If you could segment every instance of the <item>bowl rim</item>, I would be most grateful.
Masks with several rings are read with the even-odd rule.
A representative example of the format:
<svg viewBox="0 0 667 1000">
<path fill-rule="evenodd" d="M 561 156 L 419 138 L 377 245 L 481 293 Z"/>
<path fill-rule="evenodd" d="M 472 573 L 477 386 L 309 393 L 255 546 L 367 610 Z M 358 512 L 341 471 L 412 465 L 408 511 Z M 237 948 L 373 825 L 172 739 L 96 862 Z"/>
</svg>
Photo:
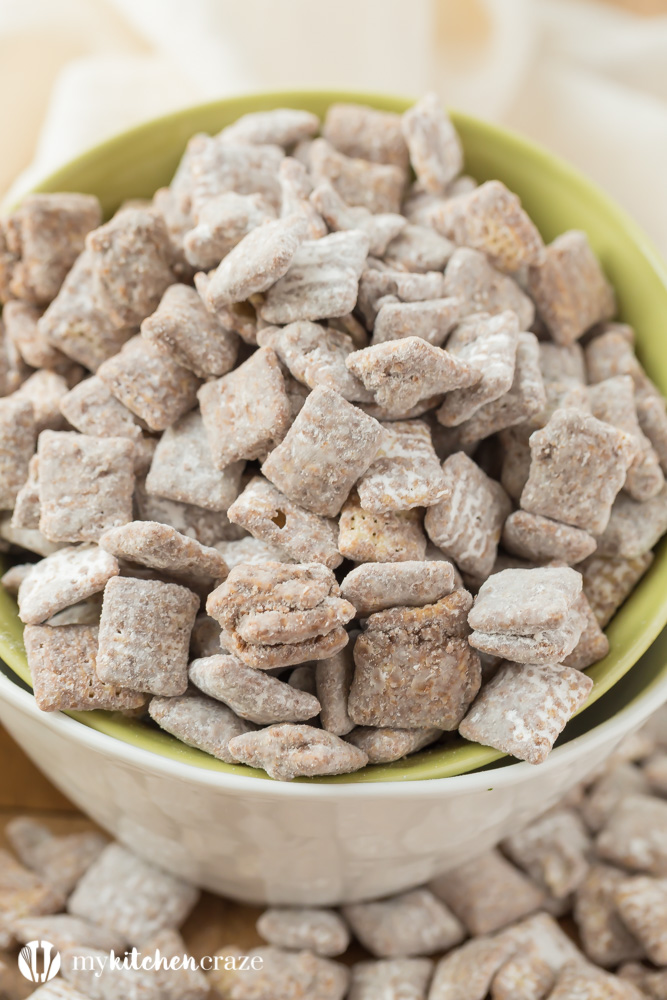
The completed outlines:
<svg viewBox="0 0 667 1000">
<path fill-rule="evenodd" d="M 414 103 L 414 98 L 385 93 L 303 88 L 290 90 L 249 92 L 185 107 L 165 115 L 149 119 L 114 135 L 74 157 L 21 195 L 57 190 L 61 182 L 68 190 L 70 172 L 96 163 L 114 150 L 117 145 L 174 127 L 187 126 L 193 116 L 222 111 L 232 106 L 236 115 L 269 107 L 296 106 L 305 100 L 326 106 L 336 102 L 356 102 L 398 112 Z M 560 176 L 572 190 L 576 190 L 599 209 L 635 248 L 661 285 L 667 290 L 667 267 L 657 250 L 638 224 L 607 194 L 595 182 L 569 163 L 539 144 L 509 129 L 460 112 L 450 111 L 454 124 L 472 130 L 482 142 L 486 138 L 508 146 L 520 156 L 528 156 L 538 169 L 541 165 Z M 663 622 L 656 613 L 630 644 L 614 669 L 609 667 L 598 680 L 595 665 L 587 671 L 596 683 L 589 697 L 576 714 L 587 709 L 633 667 L 656 639 L 663 627 Z M 488 766 L 509 756 L 490 748 L 464 743 L 457 750 L 467 756 L 458 774 L 435 777 L 405 772 L 401 774 L 400 783 L 407 784 L 458 778 L 475 769 Z M 108 735 L 108 738 L 197 771 L 212 771 L 203 761 L 181 762 L 158 746 L 147 749 L 140 745 L 141 735 L 133 733 L 129 724 L 124 735 Z M 391 777 L 370 774 L 361 780 L 356 775 L 307 779 L 308 787 L 345 786 L 395 783 Z M 97 728 L 78 713 L 72 713 L 71 721 L 93 731 Z M 266 775 L 254 771 L 250 777 L 237 772 L 226 775 L 237 781 L 257 779 Z M 397 771 L 398 761 L 371 769 Z M 519 762 L 513 762 L 500 770 L 525 766 Z M 9 666 L 21 677 L 22 673 L 8 659 Z M 453 769 L 460 765 L 455 761 L 448 765 Z M 190 135 L 196 131 L 196 122 L 191 126 Z M 662 617 L 667 619 L 667 601 Z M 663 551 L 662 558 L 667 560 L 667 551 Z"/>
</svg>

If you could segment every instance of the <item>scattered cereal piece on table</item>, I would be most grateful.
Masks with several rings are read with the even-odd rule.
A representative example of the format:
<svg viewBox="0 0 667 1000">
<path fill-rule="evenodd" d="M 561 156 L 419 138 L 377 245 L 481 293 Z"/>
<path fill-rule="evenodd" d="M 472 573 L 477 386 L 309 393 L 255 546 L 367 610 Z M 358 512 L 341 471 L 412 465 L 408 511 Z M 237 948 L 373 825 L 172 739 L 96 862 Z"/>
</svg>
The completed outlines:
<svg viewBox="0 0 667 1000">
<path fill-rule="evenodd" d="M 482 937 L 467 942 L 448 954 L 437 963 L 429 995 L 429 1000 L 484 1000 L 496 973 L 513 953 L 514 949 L 510 940 L 502 937 Z"/>
<path fill-rule="evenodd" d="M 624 981 L 613 975 L 602 971 L 591 965 L 576 964 L 565 966 L 559 975 L 554 989 L 549 996 L 549 1000 L 617 1000 L 643 1000 L 644 994 L 640 993 L 631 983 Z"/>
<path fill-rule="evenodd" d="M 257 921 L 257 931 L 269 944 L 291 950 L 306 949 L 323 957 L 336 957 L 346 952 L 350 939 L 350 933 L 342 918 L 333 910 L 321 908 L 295 907 L 275 907 L 266 909 Z"/>
<path fill-rule="evenodd" d="M 21 944 L 36 940 L 48 940 L 58 952 L 77 947 L 98 949 L 107 952 L 113 950 L 121 955 L 125 949 L 125 941 L 123 937 L 110 931 L 103 926 L 65 914 L 57 914 L 50 916 L 27 916 L 14 921 L 12 926 L 15 936 Z"/>
<path fill-rule="evenodd" d="M 659 966 L 667 965 L 667 878 L 658 879 L 647 876 L 639 876 L 617 880 L 614 898 L 622 919 L 643 947 L 636 949 L 635 954 L 626 957 L 641 957 L 642 948 L 650 961 Z"/>
<path fill-rule="evenodd" d="M 237 737 L 230 742 L 230 750 L 237 760 L 252 767 L 264 769 L 270 777 L 276 780 L 289 781 L 296 777 L 343 774 L 359 770 L 368 763 L 367 754 L 329 732 L 306 725 L 281 724 L 267 727 L 256 732 Z"/>
<path fill-rule="evenodd" d="M 395 997 L 401 1000 L 426 1000 L 428 986 L 433 970 L 433 962 L 426 958 L 402 958 L 360 962 L 353 966 L 348 1000 L 375 1000 L 379 997 Z"/>
<path fill-rule="evenodd" d="M 419 888 L 378 901 L 344 905 L 341 911 L 358 939 L 374 956 L 381 958 L 399 958 L 426 955 L 452 947 L 464 939 L 465 933 L 463 926 L 445 904 L 426 888 Z"/>
<path fill-rule="evenodd" d="M 596 842 L 596 848 L 602 858 L 631 870 L 662 877 L 667 876 L 667 802 L 647 795 L 631 794 L 620 801 L 599 833 Z"/>
<path fill-rule="evenodd" d="M 644 950 L 630 931 L 630 925 L 623 920 L 617 909 L 615 897 L 619 886 L 627 877 L 623 872 L 608 865 L 592 864 L 585 878 L 577 888 L 574 906 L 574 916 L 584 950 L 589 958 L 599 966 L 610 968 L 617 966 L 620 962 L 643 958 Z"/>
<path fill-rule="evenodd" d="M 35 871 L 48 882 L 60 888 L 68 894 L 108 843 L 103 836 L 93 831 L 55 836 L 48 828 L 28 817 L 17 817 L 7 824 L 5 832 L 9 842 L 23 864 Z"/>
<path fill-rule="evenodd" d="M 13 920 L 31 916 L 54 914 L 62 909 L 65 897 L 64 893 L 18 862 L 8 851 L 0 850 L 0 916 L 10 929 Z"/>
<path fill-rule="evenodd" d="M 518 952 L 502 965 L 493 980 L 490 995 L 493 1000 L 541 1000 L 548 995 L 555 982 L 553 971 L 533 948 L 528 948 Z"/>
</svg>

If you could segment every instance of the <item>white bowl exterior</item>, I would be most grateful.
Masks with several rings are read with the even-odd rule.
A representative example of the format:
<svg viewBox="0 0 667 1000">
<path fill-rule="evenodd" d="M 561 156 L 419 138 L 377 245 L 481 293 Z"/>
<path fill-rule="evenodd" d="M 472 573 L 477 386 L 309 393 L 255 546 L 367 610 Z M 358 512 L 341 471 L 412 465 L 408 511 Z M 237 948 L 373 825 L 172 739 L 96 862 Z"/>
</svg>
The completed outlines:
<svg viewBox="0 0 667 1000">
<path fill-rule="evenodd" d="M 667 698 L 667 679 L 606 723 L 554 751 L 545 764 L 535 767 L 525 763 L 458 777 L 413 782 L 339 785 L 285 784 L 206 771 L 152 754 L 97 732 L 61 714 L 41 714 L 30 695 L 0 673 L 0 720 L 33 761 L 66 796 L 107 831 L 143 857 L 209 890 L 253 904 L 331 905 L 383 896 L 423 883 L 496 844 L 500 839 L 549 808 L 598 765 Z"/>
</svg>

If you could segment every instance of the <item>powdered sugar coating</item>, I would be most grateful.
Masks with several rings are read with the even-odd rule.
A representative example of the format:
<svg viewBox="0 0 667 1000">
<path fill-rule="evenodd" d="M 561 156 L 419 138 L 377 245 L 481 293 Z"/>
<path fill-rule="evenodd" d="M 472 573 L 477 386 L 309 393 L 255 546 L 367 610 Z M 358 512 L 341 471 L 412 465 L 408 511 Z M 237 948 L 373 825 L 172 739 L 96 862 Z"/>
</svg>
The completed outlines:
<svg viewBox="0 0 667 1000">
<path fill-rule="evenodd" d="M 120 558 L 152 568 L 179 576 L 203 578 L 219 581 L 226 577 L 228 568 L 222 555 L 214 548 L 204 546 L 199 542 L 179 532 L 171 526 L 157 522 L 141 520 L 128 523 L 106 531 L 99 539 L 100 548 Z"/>
<path fill-rule="evenodd" d="M 160 727 L 179 739 L 183 743 L 201 750 L 227 763 L 234 763 L 235 759 L 228 749 L 229 741 L 235 737 L 254 730 L 252 726 L 238 717 L 228 707 L 213 699 L 190 693 L 177 697 L 153 697 L 148 706 L 148 714 Z"/>
<path fill-rule="evenodd" d="M 103 381 L 95 375 L 82 381 L 67 393 L 60 401 L 60 411 L 69 423 L 77 430 L 84 434 L 103 437 L 127 437 L 137 442 L 141 437 L 141 430 L 133 413 L 118 400 L 113 395 Z"/>
<path fill-rule="evenodd" d="M 658 879 L 647 876 L 640 876 L 620 882 L 615 893 L 615 901 L 623 920 L 644 948 L 647 956 L 655 964 L 661 966 L 667 965 L 667 878 Z M 637 950 L 634 956 L 629 957 L 638 957 Z"/>
<path fill-rule="evenodd" d="M 605 627 L 614 614 L 633 590 L 637 583 L 652 564 L 654 556 L 650 551 L 634 559 L 626 559 L 622 557 L 605 557 L 594 554 L 579 565 L 584 581 L 584 591 L 597 618 L 601 628 Z"/>
<path fill-rule="evenodd" d="M 436 503 L 446 495 L 447 489 L 445 476 L 434 450 L 428 425 L 418 421 L 404 422 L 397 421 L 384 425 L 384 437 L 374 460 L 358 482 L 357 489 L 362 507 L 374 513 L 383 513 L 387 511 L 402 511 L 417 507 L 428 507 Z"/>
<path fill-rule="evenodd" d="M 350 157 L 334 149 L 326 139 L 315 139 L 310 148 L 308 157 L 312 179 L 316 185 L 326 181 L 330 182 L 344 201 L 351 206 L 363 206 L 373 213 L 399 213 L 407 171 L 393 164 L 376 163 L 357 157 Z"/>
<path fill-rule="evenodd" d="M 319 130 L 320 123 L 317 116 L 307 111 L 290 108 L 278 108 L 267 111 L 251 112 L 241 116 L 232 124 L 225 127 L 220 134 L 220 138 L 228 141 L 240 143 L 271 144 L 287 147 L 313 135 Z"/>
<path fill-rule="evenodd" d="M 18 596 L 19 616 L 26 624 L 39 624 L 63 609 L 75 604 L 103 590 L 108 580 L 119 573 L 118 561 L 113 556 L 96 546 L 85 545 L 76 547 L 66 547 L 37 563 L 19 589 Z"/>
<path fill-rule="evenodd" d="M 391 242 L 407 225 L 405 218 L 398 213 L 382 213 L 374 214 L 362 206 L 350 206 L 341 197 L 331 183 L 326 181 L 317 185 L 310 197 L 310 207 L 321 216 L 332 231 L 355 230 L 362 231 L 368 238 L 370 255 L 382 256 Z"/>
<path fill-rule="evenodd" d="M 346 647 L 332 657 L 315 663 L 315 692 L 321 706 L 320 721 L 322 728 L 338 736 L 345 736 L 355 727 L 348 713 L 348 700 L 350 688 L 354 674 L 354 664 L 351 645 L 349 642 Z"/>
<path fill-rule="evenodd" d="M 653 548 L 667 529 L 667 486 L 663 486 L 660 494 L 639 504 L 624 492 L 618 494 L 613 504 L 609 521 L 603 533 L 598 537 L 597 550 L 600 556 L 636 559 L 643 556 Z"/>
<path fill-rule="evenodd" d="M 632 794 L 621 799 L 596 838 L 596 849 L 602 858 L 632 871 L 641 872 L 659 877 L 667 876 L 667 802 L 647 795 Z"/>
<path fill-rule="evenodd" d="M 273 779 L 287 781 L 299 776 L 309 777 L 318 775 L 347 773 L 358 770 L 366 765 L 368 761 L 366 754 L 327 731 L 304 725 L 284 724 L 265 728 L 257 732 L 238 737 L 231 741 L 230 750 L 238 760 L 251 766 L 263 768 Z"/>
<path fill-rule="evenodd" d="M 301 907 L 276 907 L 265 910 L 257 922 L 257 932 L 271 944 L 291 950 L 305 948 L 323 957 L 335 957 L 346 951 L 350 938 L 349 930 L 342 919 L 335 911 L 326 909 Z"/>
<path fill-rule="evenodd" d="M 520 510 L 512 513 L 507 519 L 503 528 L 502 543 L 505 549 L 509 552 L 533 562 L 544 562 L 552 559 L 561 560 L 571 565 L 577 564 L 595 551 L 597 543 L 594 537 L 586 531 L 525 511 Z"/>
<path fill-rule="evenodd" d="M 553 628 L 537 630 L 529 635 L 515 634 L 507 631 L 491 632 L 476 629 L 470 637 L 470 644 L 475 648 L 485 653 L 520 663 L 547 664 L 560 663 L 573 652 L 580 640 L 586 621 L 584 614 L 575 605 L 561 624 Z"/>
<path fill-rule="evenodd" d="M 14 346 L 25 363 L 34 368 L 66 370 L 72 364 L 67 357 L 48 343 L 38 326 L 38 321 L 41 316 L 41 309 L 20 300 L 10 300 L 3 306 L 2 317 L 7 337 Z"/>
<path fill-rule="evenodd" d="M 403 115 L 402 122 L 403 134 L 408 147 L 411 162 L 421 187 L 429 193 L 437 195 L 445 193 L 449 184 L 460 172 L 463 166 L 463 151 L 459 137 L 440 101 L 434 93 L 429 93 Z"/>
<path fill-rule="evenodd" d="M 535 311 L 533 303 L 513 278 L 494 268 L 484 253 L 469 247 L 458 247 L 452 255 L 446 267 L 444 285 L 444 295 L 455 296 L 464 302 L 465 314 L 476 313 L 485 313 L 496 315 L 509 310 L 517 315 L 520 330 L 528 330 L 534 321 Z"/>
<path fill-rule="evenodd" d="M 224 328 L 206 308 L 196 290 L 183 284 L 174 284 L 167 288 L 157 309 L 141 323 L 141 335 L 181 365 L 200 377 L 221 376 L 234 367 L 237 355 L 239 342 L 236 334 Z"/>
<path fill-rule="evenodd" d="M 322 130 L 323 137 L 334 147 L 345 155 L 378 163 L 393 164 L 404 169 L 408 167 L 408 152 L 402 133 L 402 120 L 400 115 L 357 104 L 335 103 L 328 107 Z"/>
<path fill-rule="evenodd" d="M 379 901 L 347 905 L 342 908 L 343 915 L 362 944 L 375 956 L 385 958 L 412 957 L 451 948 L 462 940 L 465 933 L 461 924 L 445 905 L 426 888 L 419 888 Z"/>
<path fill-rule="evenodd" d="M 374 322 L 372 344 L 379 344 L 408 337 L 417 336 L 437 347 L 441 346 L 461 316 L 462 310 L 462 301 L 456 297 L 435 298 L 424 301 L 411 302 L 391 301 L 390 297 L 386 297 L 379 309 Z"/>
<path fill-rule="evenodd" d="M 482 584 L 469 617 L 469 624 L 475 629 L 498 632 L 505 631 L 520 635 L 530 635 L 542 629 L 551 629 L 564 624 L 582 591 L 582 578 L 578 572 L 568 567 L 542 567 L 530 569 L 506 569 L 493 575 Z"/>
<path fill-rule="evenodd" d="M 354 605 L 360 618 L 391 607 L 402 606 L 422 606 L 435 603 L 455 588 L 455 576 L 453 566 L 446 561 L 434 562 L 407 561 L 394 563 L 365 563 L 349 572 L 341 583 L 341 594 Z"/>
<path fill-rule="evenodd" d="M 585 593 L 581 593 L 574 608 L 584 617 L 584 626 L 576 646 L 570 654 L 561 658 L 564 665 L 583 670 L 602 659 L 608 654 L 610 647 L 609 640 L 601 628 Z"/>
</svg>

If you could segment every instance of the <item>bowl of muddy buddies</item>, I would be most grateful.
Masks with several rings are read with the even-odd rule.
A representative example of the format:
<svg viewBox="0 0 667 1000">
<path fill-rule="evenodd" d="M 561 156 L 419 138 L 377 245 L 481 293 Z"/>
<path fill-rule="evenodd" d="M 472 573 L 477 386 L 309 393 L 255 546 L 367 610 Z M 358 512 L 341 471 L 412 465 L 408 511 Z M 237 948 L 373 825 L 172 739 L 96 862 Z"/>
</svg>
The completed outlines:
<svg viewBox="0 0 667 1000">
<path fill-rule="evenodd" d="M 60 170 L 0 219 L 0 298 L 3 304 L 0 381 L 0 541 L 6 553 L 0 605 L 0 652 L 7 666 L 0 717 L 57 784 L 121 839 L 234 896 L 285 898 L 293 854 L 301 885 L 330 901 L 413 885 L 506 835 L 517 812 L 527 821 L 562 795 L 667 696 L 658 636 L 667 621 L 667 563 L 661 539 L 667 528 L 667 368 L 664 360 L 665 270 L 640 231 L 591 184 L 549 154 L 502 130 L 447 112 L 432 94 L 418 101 L 306 93 L 245 97 L 191 109 L 122 134 Z"/>
</svg>

